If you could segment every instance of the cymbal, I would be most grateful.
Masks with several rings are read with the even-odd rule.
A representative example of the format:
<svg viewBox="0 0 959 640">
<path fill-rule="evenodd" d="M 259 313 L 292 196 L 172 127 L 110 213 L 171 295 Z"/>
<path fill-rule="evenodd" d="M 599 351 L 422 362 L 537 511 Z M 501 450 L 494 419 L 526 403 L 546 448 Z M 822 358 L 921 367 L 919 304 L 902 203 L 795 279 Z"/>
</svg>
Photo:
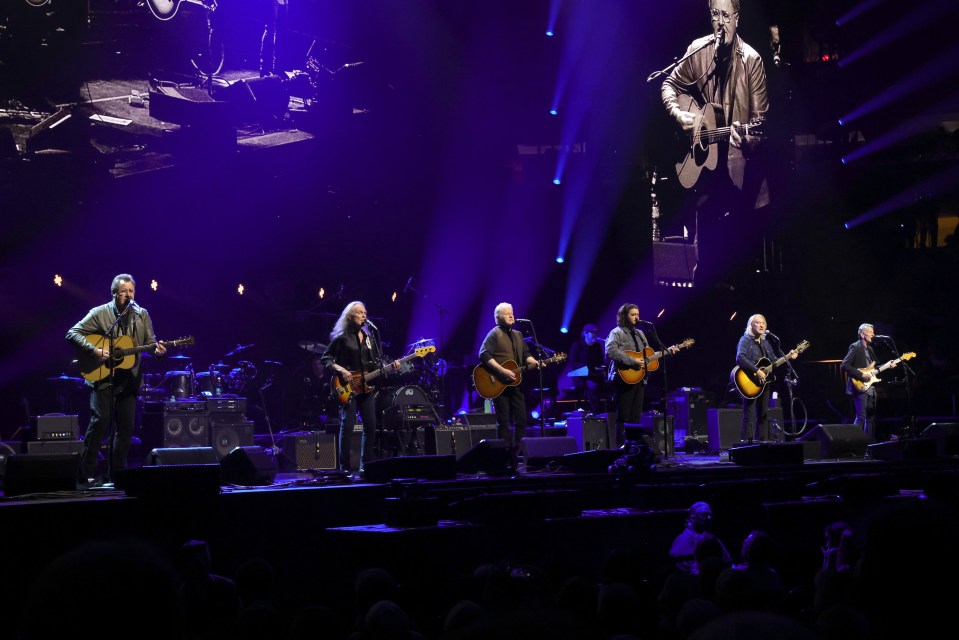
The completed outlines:
<svg viewBox="0 0 959 640">
<path fill-rule="evenodd" d="M 321 343 L 316 341 L 306 340 L 302 340 L 298 342 L 298 346 L 310 352 L 321 353 L 325 351 L 327 347 L 327 344 Z"/>
<path fill-rule="evenodd" d="M 177 354 L 177 355 L 170 356 L 170 357 L 166 359 L 188 360 L 191 359 L 191 358 L 192 357 L 181 354 Z"/>
<path fill-rule="evenodd" d="M 225 353 L 225 357 L 230 357 L 235 355 L 256 345 L 253 343 L 247 345 L 238 344 L 236 348 L 226 354 Z"/>
<path fill-rule="evenodd" d="M 47 381 L 66 382 L 83 383 L 85 379 L 81 378 L 71 377 L 64 375 L 60 375 L 62 376 L 48 378 Z"/>
</svg>

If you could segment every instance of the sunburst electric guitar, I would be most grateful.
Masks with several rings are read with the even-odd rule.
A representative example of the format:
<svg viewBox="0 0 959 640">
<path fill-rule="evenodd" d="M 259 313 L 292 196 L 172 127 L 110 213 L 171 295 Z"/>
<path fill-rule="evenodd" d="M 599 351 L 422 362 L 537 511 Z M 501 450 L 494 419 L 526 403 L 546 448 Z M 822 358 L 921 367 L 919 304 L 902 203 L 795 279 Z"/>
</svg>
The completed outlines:
<svg viewBox="0 0 959 640">
<path fill-rule="evenodd" d="M 771 363 L 767 357 L 760 358 L 756 363 L 757 370 L 763 370 L 766 376 L 765 380 L 760 382 L 756 374 L 749 374 L 738 366 L 734 367 L 730 374 L 730 378 L 737 388 L 740 394 L 746 399 L 752 399 L 758 397 L 763 391 L 765 385 L 775 379 L 770 375 L 772 370 L 786 362 L 789 356 L 789 353 Z M 811 345 L 807 340 L 803 340 L 793 350 L 799 355 Z"/>
<path fill-rule="evenodd" d="M 852 380 L 854 387 L 860 392 L 865 393 L 871 386 L 880 381 L 877 374 L 905 360 L 908 360 L 916 356 L 915 352 L 908 352 L 898 358 L 889 361 L 876 370 L 875 362 L 864 368 L 858 370 L 863 373 L 871 372 L 873 377 L 865 381 L 860 381 L 854 378 Z"/>
<path fill-rule="evenodd" d="M 701 106 L 689 95 L 678 95 L 679 108 L 694 114 L 694 129 L 685 132 L 687 146 L 684 158 L 675 164 L 678 180 L 684 188 L 689 189 L 696 185 L 703 168 L 714 171 L 718 163 L 718 143 L 729 139 L 734 128 L 740 136 L 757 136 L 762 134 L 762 122 L 754 122 L 732 126 L 720 126 L 724 118 L 722 110 L 712 103 L 706 103 Z"/>
<path fill-rule="evenodd" d="M 694 344 L 695 340 L 690 338 L 663 351 L 654 351 L 652 347 L 647 347 L 641 352 L 626 350 L 624 352 L 631 357 L 643 360 L 645 362 L 638 368 L 624 368 L 618 369 L 618 373 L 621 379 L 628 384 L 635 384 L 641 381 L 645 376 L 647 371 L 656 371 L 659 367 L 659 360 L 671 350 L 688 348 Z"/>
<path fill-rule="evenodd" d="M 518 386 L 522 381 L 522 372 L 534 368 L 534 365 L 528 365 L 519 366 L 514 360 L 507 360 L 501 365 L 516 374 L 516 379 L 511 382 L 505 382 L 500 379 L 497 374 L 491 372 L 482 364 L 476 366 L 473 371 L 473 379 L 476 390 L 484 399 L 491 399 L 499 396 L 507 386 Z M 555 363 L 564 362 L 567 358 L 566 354 L 560 353 L 549 358 L 538 361 L 540 367 Z"/>
<path fill-rule="evenodd" d="M 147 345 L 137 346 L 130 335 L 121 335 L 113 340 L 112 349 L 109 338 L 98 334 L 91 334 L 84 337 L 90 344 L 97 348 L 107 348 L 110 352 L 110 357 L 105 361 L 101 361 L 91 353 L 84 352 L 77 358 L 81 374 L 87 381 L 96 382 L 109 376 L 111 369 L 130 369 L 135 365 L 136 355 L 142 352 L 155 350 L 158 343 L 168 348 L 176 346 L 187 346 L 195 344 L 192 336 L 170 341 L 161 341 Z"/>
<path fill-rule="evenodd" d="M 361 372 L 351 372 L 352 380 L 348 383 L 343 383 L 338 374 L 334 374 L 331 381 L 332 393 L 340 403 L 345 405 L 353 394 L 359 394 L 370 393 L 376 389 L 370 384 L 381 375 L 398 370 L 402 364 L 415 358 L 422 358 L 436 350 L 435 346 L 425 346 L 414 350 L 414 352 L 386 366 L 367 373 Z"/>
</svg>

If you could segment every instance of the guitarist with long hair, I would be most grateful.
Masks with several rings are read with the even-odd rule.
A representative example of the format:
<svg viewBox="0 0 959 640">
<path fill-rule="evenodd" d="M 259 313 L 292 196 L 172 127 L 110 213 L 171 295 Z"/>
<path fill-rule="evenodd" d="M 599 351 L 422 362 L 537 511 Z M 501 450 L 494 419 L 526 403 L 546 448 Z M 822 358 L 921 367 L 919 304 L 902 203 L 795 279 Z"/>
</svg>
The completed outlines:
<svg viewBox="0 0 959 640">
<path fill-rule="evenodd" d="M 778 347 L 767 338 L 773 336 L 768 331 L 766 318 L 761 314 L 754 314 L 748 319 L 745 331 L 738 343 L 736 360 L 738 367 L 762 389 L 754 397 L 743 397 L 742 406 L 741 441 L 764 440 L 769 439 L 769 419 L 768 414 L 770 401 L 771 387 L 768 383 L 767 373 L 759 364 L 778 359 L 776 354 Z M 795 349 L 784 355 L 784 359 L 795 359 L 799 355 Z"/>
<path fill-rule="evenodd" d="M 760 124 L 765 120 L 769 105 L 765 70 L 760 55 L 737 34 L 740 17 L 740 0 L 708 0 L 711 33 L 694 41 L 687 48 L 687 54 L 672 70 L 661 86 L 661 99 L 666 111 L 693 144 L 687 146 L 686 160 L 677 164 L 679 181 L 685 186 L 695 185 L 697 264 L 695 274 L 697 284 L 708 284 L 721 260 L 741 254 L 756 226 L 740 218 L 769 204 L 767 180 L 760 172 L 762 163 L 751 160 L 758 148 L 759 138 L 750 134 L 742 135 L 744 125 Z M 725 233 L 719 243 L 718 224 L 727 218 L 737 225 L 736 234 Z M 740 245 L 730 250 L 732 240 L 742 241 Z M 704 165 L 709 170 L 699 174 Z M 691 173 L 691 180 L 683 179 Z"/>
<path fill-rule="evenodd" d="M 111 475 L 126 468 L 135 420 L 137 400 L 142 378 L 140 355 L 130 355 L 132 366 L 126 367 L 122 362 L 111 370 L 110 375 L 95 381 L 88 379 L 87 384 L 91 390 L 90 415 L 81 450 L 79 481 L 91 486 L 107 484 L 112 480 Z M 151 318 L 147 310 L 134 302 L 135 282 L 131 274 L 116 275 L 111 284 L 112 301 L 93 308 L 67 332 L 66 338 L 78 352 L 82 369 L 85 359 L 105 364 L 111 357 L 111 343 L 123 336 L 129 336 L 135 345 L 155 345 L 152 349 L 157 357 L 162 357 L 167 348 L 156 339 Z M 105 430 L 113 420 L 114 409 L 116 428 L 111 447 L 110 471 L 98 480 L 98 456 Z"/>
<path fill-rule="evenodd" d="M 649 344 L 644 332 L 636 327 L 641 322 L 639 308 L 634 304 L 624 304 L 617 311 L 617 326 L 611 330 L 605 342 L 606 357 L 610 362 L 608 373 L 608 380 L 612 387 L 617 409 L 615 446 L 624 444 L 626 423 L 639 423 L 642 413 L 647 379 L 644 375 L 635 382 L 628 382 L 620 371 L 626 370 L 645 371 L 648 365 L 644 354 Z M 669 354 L 679 350 L 675 346 L 668 349 Z"/>
<path fill-rule="evenodd" d="M 509 362 L 522 364 L 534 368 L 539 365 L 538 361 L 533 357 L 521 332 L 513 328 L 516 321 L 512 305 L 503 301 L 494 308 L 494 319 L 497 325 L 489 331 L 483 342 L 479 352 L 479 360 L 489 373 L 494 375 L 507 385 L 492 401 L 497 420 L 497 432 L 498 438 L 505 440 L 509 446 L 515 462 L 519 444 L 524 436 L 528 420 L 524 392 L 518 385 L 511 384 L 517 382 L 517 372 L 502 365 Z M 511 437 L 510 426 L 511 422 L 514 429 Z"/>
<path fill-rule="evenodd" d="M 381 344 L 373 335 L 369 327 L 373 326 L 368 318 L 365 304 L 359 301 L 352 301 L 343 309 L 330 334 L 330 342 L 323 355 L 321 361 L 327 371 L 334 371 L 340 385 L 352 389 L 351 383 L 363 378 L 364 374 L 380 368 L 384 361 Z M 377 426 L 376 389 L 361 387 L 348 394 L 346 402 L 341 406 L 338 442 L 339 466 L 341 471 L 350 472 L 351 439 L 358 412 L 361 418 L 363 429 L 361 440 L 359 471 L 361 477 L 365 472 L 365 464 L 372 459 L 372 441 L 375 437 Z"/>
<path fill-rule="evenodd" d="M 878 433 L 876 419 L 876 405 L 877 393 L 874 385 L 855 384 L 866 383 L 878 377 L 878 373 L 875 369 L 877 360 L 872 344 L 875 334 L 873 324 L 863 323 L 857 328 L 858 340 L 850 345 L 841 365 L 841 369 L 846 375 L 846 393 L 852 397 L 856 415 L 854 424 L 862 426 L 865 434 L 878 440 Z M 897 363 L 893 361 L 887 367 L 895 367 Z"/>
</svg>

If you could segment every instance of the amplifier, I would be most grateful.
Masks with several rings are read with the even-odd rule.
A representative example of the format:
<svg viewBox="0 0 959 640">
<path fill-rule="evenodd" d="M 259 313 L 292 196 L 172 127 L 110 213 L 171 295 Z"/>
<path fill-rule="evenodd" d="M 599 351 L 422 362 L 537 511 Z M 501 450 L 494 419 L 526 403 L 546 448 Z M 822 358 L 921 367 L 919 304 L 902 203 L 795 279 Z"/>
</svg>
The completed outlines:
<svg viewBox="0 0 959 640">
<path fill-rule="evenodd" d="M 210 425 L 233 424 L 245 422 L 247 419 L 243 412 L 235 411 L 211 411 L 207 414 Z"/>
<path fill-rule="evenodd" d="M 31 423 L 35 440 L 67 440 L 75 438 L 78 434 L 78 415 L 51 414 L 31 417 Z"/>
<path fill-rule="evenodd" d="M 82 446 L 83 440 L 70 439 L 54 440 L 50 439 L 31 441 L 27 442 L 27 453 L 33 455 L 43 455 L 80 453 Z"/>
<path fill-rule="evenodd" d="M 432 406 L 426 405 L 394 405 L 385 410 L 383 416 L 383 427 L 389 429 L 394 429 L 404 427 L 414 427 L 428 425 L 436 425 L 439 421 Z"/>
<path fill-rule="evenodd" d="M 144 412 L 151 413 L 182 413 L 207 412 L 207 407 L 205 401 L 201 400 L 175 400 L 177 401 L 148 402 L 144 402 L 143 407 Z"/>
<path fill-rule="evenodd" d="M 217 398 L 207 398 L 205 401 L 206 410 L 212 413 L 215 412 L 225 413 L 230 412 L 234 413 L 245 414 L 247 409 L 247 398 L 239 398 L 219 397 Z"/>
</svg>

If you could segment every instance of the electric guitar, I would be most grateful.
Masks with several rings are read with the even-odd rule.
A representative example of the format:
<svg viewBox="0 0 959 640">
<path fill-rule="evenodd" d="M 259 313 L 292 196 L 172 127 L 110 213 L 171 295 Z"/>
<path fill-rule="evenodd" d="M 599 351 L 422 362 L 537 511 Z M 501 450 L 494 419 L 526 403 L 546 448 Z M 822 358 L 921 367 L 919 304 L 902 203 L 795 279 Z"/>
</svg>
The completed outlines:
<svg viewBox="0 0 959 640">
<path fill-rule="evenodd" d="M 492 373 L 482 364 L 475 366 L 473 373 L 473 382 L 478 393 L 485 399 L 492 399 L 499 396 L 507 386 L 518 386 L 522 381 L 522 372 L 534 368 L 536 365 L 528 365 L 519 366 L 514 360 L 508 360 L 501 365 L 516 375 L 515 381 L 509 382 L 502 382 L 496 374 Z M 564 362 L 567 358 L 566 354 L 560 353 L 549 358 L 539 361 L 539 367 L 555 363 Z"/>
<path fill-rule="evenodd" d="M 659 359 L 668 354 L 671 349 L 683 349 L 692 346 L 696 341 L 690 338 L 664 351 L 654 351 L 652 347 L 647 347 L 641 352 L 623 350 L 626 354 L 634 358 L 639 358 L 645 362 L 637 369 L 627 368 L 619 368 L 618 373 L 621 379 L 628 384 L 635 384 L 640 382 L 645 376 L 647 371 L 656 371 L 659 367 Z"/>
<path fill-rule="evenodd" d="M 853 386 L 860 392 L 865 393 L 874 384 L 880 381 L 878 374 L 883 371 L 902 361 L 911 359 L 916 356 L 915 352 L 909 352 L 896 359 L 889 361 L 877 369 L 875 367 L 875 363 L 871 363 L 868 367 L 859 369 L 860 372 L 864 373 L 871 372 L 873 377 L 865 381 L 860 381 L 852 377 Z"/>
<path fill-rule="evenodd" d="M 173 18 L 176 14 L 181 3 L 188 3 L 201 6 L 211 11 L 216 10 L 217 6 L 216 0 L 145 0 L 152 14 L 157 18 L 164 21 Z"/>
<path fill-rule="evenodd" d="M 718 162 L 718 150 L 716 143 L 729 139 L 733 127 L 740 136 L 753 135 L 762 135 L 762 122 L 754 122 L 732 126 L 717 126 L 717 122 L 722 123 L 725 117 L 720 106 L 708 102 L 701 106 L 689 95 L 682 94 L 677 97 L 680 109 L 694 114 L 694 129 L 683 132 L 686 136 L 687 150 L 683 159 L 675 164 L 678 180 L 684 188 L 691 189 L 699 179 L 702 169 L 715 170 Z"/>
<path fill-rule="evenodd" d="M 113 344 L 110 350 L 110 339 L 100 334 L 91 334 L 84 337 L 89 343 L 97 348 L 107 348 L 111 351 L 109 358 L 105 361 L 101 361 L 91 353 L 83 352 L 77 357 L 82 377 L 91 382 L 97 382 L 109 376 L 111 369 L 129 369 L 134 366 L 137 354 L 155 349 L 158 343 L 168 347 L 193 345 L 195 340 L 192 336 L 170 341 L 161 341 L 147 345 L 136 346 L 132 337 L 128 335 L 122 335 L 113 340 Z"/>
<path fill-rule="evenodd" d="M 767 378 L 761 383 L 756 374 L 749 374 L 738 365 L 733 368 L 730 374 L 730 378 L 737 388 L 740 394 L 746 399 L 752 399 L 758 397 L 763 391 L 765 385 L 774 379 L 770 374 L 774 368 L 779 366 L 786 362 L 790 353 L 794 351 L 799 355 L 811 345 L 807 340 L 803 340 L 790 352 L 773 362 L 764 357 L 759 359 L 756 363 L 757 370 L 762 370 Z"/>
<path fill-rule="evenodd" d="M 415 358 L 422 358 L 436 350 L 435 346 L 427 346 L 415 349 L 413 353 L 397 361 L 386 366 L 367 373 L 359 372 L 351 372 L 352 378 L 349 383 L 343 383 L 339 375 L 334 373 L 331 382 L 332 393 L 340 403 L 345 405 L 353 394 L 364 394 L 375 390 L 369 383 L 381 375 L 395 371 L 404 363 Z"/>
</svg>

